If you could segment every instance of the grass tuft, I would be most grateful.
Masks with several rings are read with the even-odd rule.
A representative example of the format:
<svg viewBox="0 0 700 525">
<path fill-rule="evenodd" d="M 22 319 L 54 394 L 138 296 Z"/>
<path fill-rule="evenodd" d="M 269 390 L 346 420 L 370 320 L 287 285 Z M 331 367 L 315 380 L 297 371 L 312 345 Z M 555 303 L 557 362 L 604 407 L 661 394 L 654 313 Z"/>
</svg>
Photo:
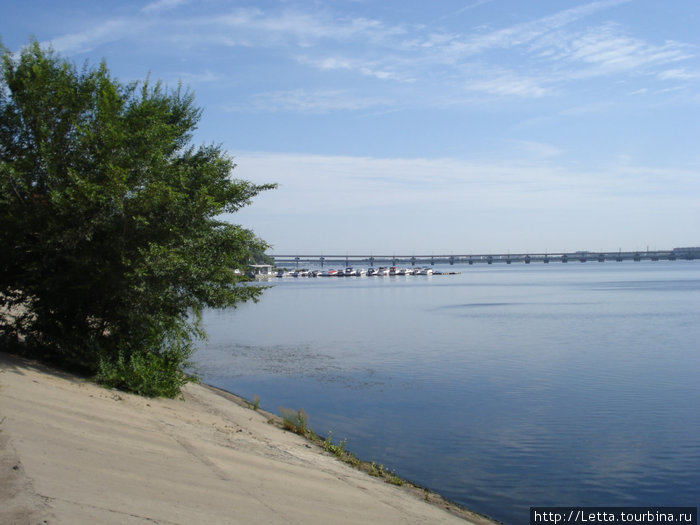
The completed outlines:
<svg viewBox="0 0 700 525">
<path fill-rule="evenodd" d="M 257 395 L 255 395 L 253 403 L 251 403 L 248 401 L 246 401 L 248 405 L 249 408 L 255 411 L 258 411 L 260 406 L 260 397 Z"/>
<path fill-rule="evenodd" d="M 309 418 L 307 413 L 301 409 L 295 410 L 283 407 L 280 407 L 280 412 L 283 419 L 283 427 L 302 436 L 306 436 L 308 432 L 308 422 Z"/>
<path fill-rule="evenodd" d="M 327 451 L 342 459 L 345 456 L 346 452 L 347 438 L 337 444 L 333 444 L 332 439 L 332 431 L 329 431 L 328 437 L 323 443 L 323 448 Z"/>
</svg>

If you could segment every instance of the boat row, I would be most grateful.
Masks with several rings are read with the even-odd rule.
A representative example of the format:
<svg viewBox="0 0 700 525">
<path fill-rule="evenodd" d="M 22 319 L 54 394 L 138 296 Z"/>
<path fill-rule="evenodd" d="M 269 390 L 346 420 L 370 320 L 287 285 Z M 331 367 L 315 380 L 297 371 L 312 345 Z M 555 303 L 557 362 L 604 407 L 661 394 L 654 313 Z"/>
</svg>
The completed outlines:
<svg viewBox="0 0 700 525">
<path fill-rule="evenodd" d="M 305 269 L 292 271 L 282 270 L 277 271 L 276 276 L 280 277 L 339 277 L 362 276 L 394 276 L 417 275 L 431 275 L 435 272 L 430 267 L 414 268 L 399 268 L 395 266 L 390 267 L 368 268 L 370 269 L 348 267 L 343 270 L 330 269 L 326 270 L 307 270 Z"/>
</svg>

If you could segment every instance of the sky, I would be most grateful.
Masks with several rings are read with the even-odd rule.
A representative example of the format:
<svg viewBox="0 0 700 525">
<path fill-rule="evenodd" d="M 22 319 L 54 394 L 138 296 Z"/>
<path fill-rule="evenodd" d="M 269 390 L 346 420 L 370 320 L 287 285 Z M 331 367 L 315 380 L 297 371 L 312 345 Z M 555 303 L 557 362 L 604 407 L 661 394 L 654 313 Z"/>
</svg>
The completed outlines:
<svg viewBox="0 0 700 525">
<path fill-rule="evenodd" d="M 700 245 L 700 4 L 697 0 L 295 0 L 15 1 L 1 0 L 0 39 L 6 48 L 17 52 L 33 38 L 77 64 L 104 62 L 119 81 L 160 80 L 173 90 L 180 83 L 191 90 L 203 114 L 193 139 L 195 144 L 220 144 L 237 163 L 233 176 L 257 183 L 277 182 L 279 188 L 259 194 L 250 206 L 224 219 L 250 228 L 271 245 L 271 254 L 397 254 L 418 255 L 666 249 Z"/>
</svg>

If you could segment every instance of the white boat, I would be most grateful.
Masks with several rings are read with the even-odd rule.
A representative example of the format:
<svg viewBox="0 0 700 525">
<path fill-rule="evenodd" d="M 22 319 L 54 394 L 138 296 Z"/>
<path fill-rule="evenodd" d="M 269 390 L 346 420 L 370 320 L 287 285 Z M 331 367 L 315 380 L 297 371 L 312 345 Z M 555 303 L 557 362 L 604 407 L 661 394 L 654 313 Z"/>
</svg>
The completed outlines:
<svg viewBox="0 0 700 525">
<path fill-rule="evenodd" d="M 356 275 L 359 276 L 363 276 L 367 275 L 367 270 L 363 268 L 359 268 L 361 269 L 356 270 Z"/>
<path fill-rule="evenodd" d="M 376 275 L 378 272 L 378 270 L 372 267 L 370 267 L 367 271 L 367 275 L 369 276 Z"/>
<path fill-rule="evenodd" d="M 433 269 L 428 267 L 423 267 L 425 268 L 420 269 L 420 275 L 431 275 L 434 273 Z"/>
<path fill-rule="evenodd" d="M 344 271 L 344 275 L 347 276 L 355 276 L 357 275 L 356 270 L 351 267 L 347 267 Z"/>
<path fill-rule="evenodd" d="M 390 270 L 388 268 L 384 267 L 377 268 L 376 275 L 385 276 L 390 274 Z"/>
<path fill-rule="evenodd" d="M 411 275 L 412 273 L 412 271 L 410 269 L 406 268 L 402 268 L 398 270 L 397 270 L 396 274 L 399 275 Z"/>
</svg>

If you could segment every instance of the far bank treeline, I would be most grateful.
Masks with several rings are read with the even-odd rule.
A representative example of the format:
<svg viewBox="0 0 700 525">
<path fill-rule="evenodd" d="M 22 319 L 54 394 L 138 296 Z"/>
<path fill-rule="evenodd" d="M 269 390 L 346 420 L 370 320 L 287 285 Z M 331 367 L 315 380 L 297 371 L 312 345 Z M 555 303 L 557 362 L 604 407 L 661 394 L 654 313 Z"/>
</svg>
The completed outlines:
<svg viewBox="0 0 700 525">
<path fill-rule="evenodd" d="M 220 214 L 236 212 L 260 192 L 275 187 L 271 184 L 259 185 L 230 177 L 235 163 L 216 145 L 192 146 L 192 133 L 202 115 L 189 90 L 170 90 L 149 81 L 125 84 L 112 77 L 106 65 L 79 68 L 34 41 L 17 55 L 2 47 L 0 81 L 0 330 L 3 346 L 94 376 L 105 384 L 147 395 L 176 396 L 188 378 L 184 374 L 195 338 L 203 336 L 199 315 L 204 307 L 229 307 L 258 297 L 263 288 L 238 283 L 246 278 L 235 273 L 267 247 L 252 231 L 216 219 Z"/>
</svg>

